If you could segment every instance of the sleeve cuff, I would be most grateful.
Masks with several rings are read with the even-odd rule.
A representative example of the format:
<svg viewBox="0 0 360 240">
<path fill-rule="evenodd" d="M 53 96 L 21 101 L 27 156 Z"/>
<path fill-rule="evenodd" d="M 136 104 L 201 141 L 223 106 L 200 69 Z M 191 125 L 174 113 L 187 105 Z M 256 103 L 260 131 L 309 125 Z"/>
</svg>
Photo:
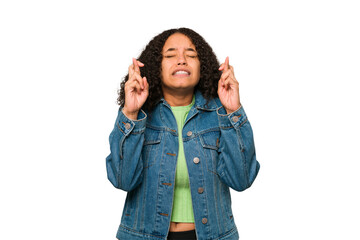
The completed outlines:
<svg viewBox="0 0 360 240">
<path fill-rule="evenodd" d="M 247 119 L 247 117 L 242 105 L 237 110 L 229 114 L 226 113 L 226 111 L 223 106 L 217 109 L 217 111 L 219 122 L 220 127 L 223 128 L 236 127 L 234 128 L 241 126 Z"/>
<path fill-rule="evenodd" d="M 140 111 L 138 115 L 138 119 L 136 120 L 129 119 L 122 111 L 122 108 L 120 108 L 118 113 L 118 117 L 117 124 L 118 129 L 126 135 L 130 134 L 130 132 L 135 133 L 140 133 L 144 131 L 145 131 L 147 115 L 143 110 Z"/>
</svg>

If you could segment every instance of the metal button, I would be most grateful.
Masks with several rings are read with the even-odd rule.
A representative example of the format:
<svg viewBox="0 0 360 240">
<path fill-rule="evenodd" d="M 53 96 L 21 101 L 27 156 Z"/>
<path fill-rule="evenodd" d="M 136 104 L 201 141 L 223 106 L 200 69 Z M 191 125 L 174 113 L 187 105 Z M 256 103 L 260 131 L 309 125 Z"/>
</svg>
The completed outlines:
<svg viewBox="0 0 360 240">
<path fill-rule="evenodd" d="M 127 130 L 131 128 L 131 124 L 130 123 L 126 123 L 125 126 L 125 127 Z"/>
<path fill-rule="evenodd" d="M 235 123 L 239 121 L 239 117 L 237 116 L 233 116 L 232 119 L 233 123 L 234 121 Z"/>
<path fill-rule="evenodd" d="M 191 130 L 190 132 L 189 130 L 187 133 L 187 137 L 188 135 L 190 137 L 192 134 Z"/>
<path fill-rule="evenodd" d="M 202 218 L 202 223 L 205 224 L 207 223 L 207 218 Z"/>
<path fill-rule="evenodd" d="M 198 193 L 201 194 L 204 192 L 204 189 L 201 187 L 198 188 Z"/>
<path fill-rule="evenodd" d="M 199 163 L 200 159 L 197 157 L 196 156 L 193 160 L 194 163 L 197 164 Z"/>
</svg>

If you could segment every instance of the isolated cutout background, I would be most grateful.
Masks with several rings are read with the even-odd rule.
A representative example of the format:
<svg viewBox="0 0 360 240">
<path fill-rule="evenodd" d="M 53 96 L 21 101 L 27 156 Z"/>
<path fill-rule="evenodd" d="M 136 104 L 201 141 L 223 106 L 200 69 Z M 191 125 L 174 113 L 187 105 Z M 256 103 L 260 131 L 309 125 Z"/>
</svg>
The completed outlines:
<svg viewBox="0 0 360 240">
<path fill-rule="evenodd" d="M 185 26 L 198 32 L 210 43 L 221 63 L 228 55 L 240 85 L 241 100 L 253 127 L 258 159 L 261 165 L 259 176 L 251 188 L 242 193 L 232 192 L 234 216 L 241 238 L 247 240 L 270 239 L 359 239 L 358 223 L 360 214 L 359 177 L 359 100 L 357 83 L 360 79 L 359 68 L 360 63 L 359 4 L 355 1 L 180 1 L 74 1 L 9 1 L 0 3 L 0 100 L 1 108 L 0 141 L 1 239 L 88 239 L 114 239 L 126 194 L 114 188 L 106 178 L 105 159 L 109 152 L 108 138 L 117 114 L 117 89 L 133 57 L 137 57 L 152 37 L 166 29 Z"/>
</svg>

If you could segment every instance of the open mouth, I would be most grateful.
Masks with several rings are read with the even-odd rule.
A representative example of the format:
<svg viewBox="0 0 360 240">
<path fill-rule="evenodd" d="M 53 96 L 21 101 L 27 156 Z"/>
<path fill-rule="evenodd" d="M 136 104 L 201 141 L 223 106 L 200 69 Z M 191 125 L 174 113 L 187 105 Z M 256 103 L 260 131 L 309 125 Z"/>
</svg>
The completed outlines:
<svg viewBox="0 0 360 240">
<path fill-rule="evenodd" d="M 190 72 L 183 70 L 180 70 L 176 71 L 172 74 L 175 76 L 189 76 L 190 74 Z"/>
</svg>

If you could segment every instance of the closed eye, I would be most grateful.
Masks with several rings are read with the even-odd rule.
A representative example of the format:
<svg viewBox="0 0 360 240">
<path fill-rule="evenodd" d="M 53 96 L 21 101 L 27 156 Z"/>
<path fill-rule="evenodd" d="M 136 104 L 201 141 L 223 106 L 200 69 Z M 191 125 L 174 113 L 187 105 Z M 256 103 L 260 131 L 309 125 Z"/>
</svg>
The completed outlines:
<svg viewBox="0 0 360 240">
<path fill-rule="evenodd" d="M 175 55 L 168 55 L 164 56 L 164 58 L 171 58 L 177 56 Z M 186 57 L 195 58 L 197 58 L 197 55 L 186 55 Z"/>
</svg>

